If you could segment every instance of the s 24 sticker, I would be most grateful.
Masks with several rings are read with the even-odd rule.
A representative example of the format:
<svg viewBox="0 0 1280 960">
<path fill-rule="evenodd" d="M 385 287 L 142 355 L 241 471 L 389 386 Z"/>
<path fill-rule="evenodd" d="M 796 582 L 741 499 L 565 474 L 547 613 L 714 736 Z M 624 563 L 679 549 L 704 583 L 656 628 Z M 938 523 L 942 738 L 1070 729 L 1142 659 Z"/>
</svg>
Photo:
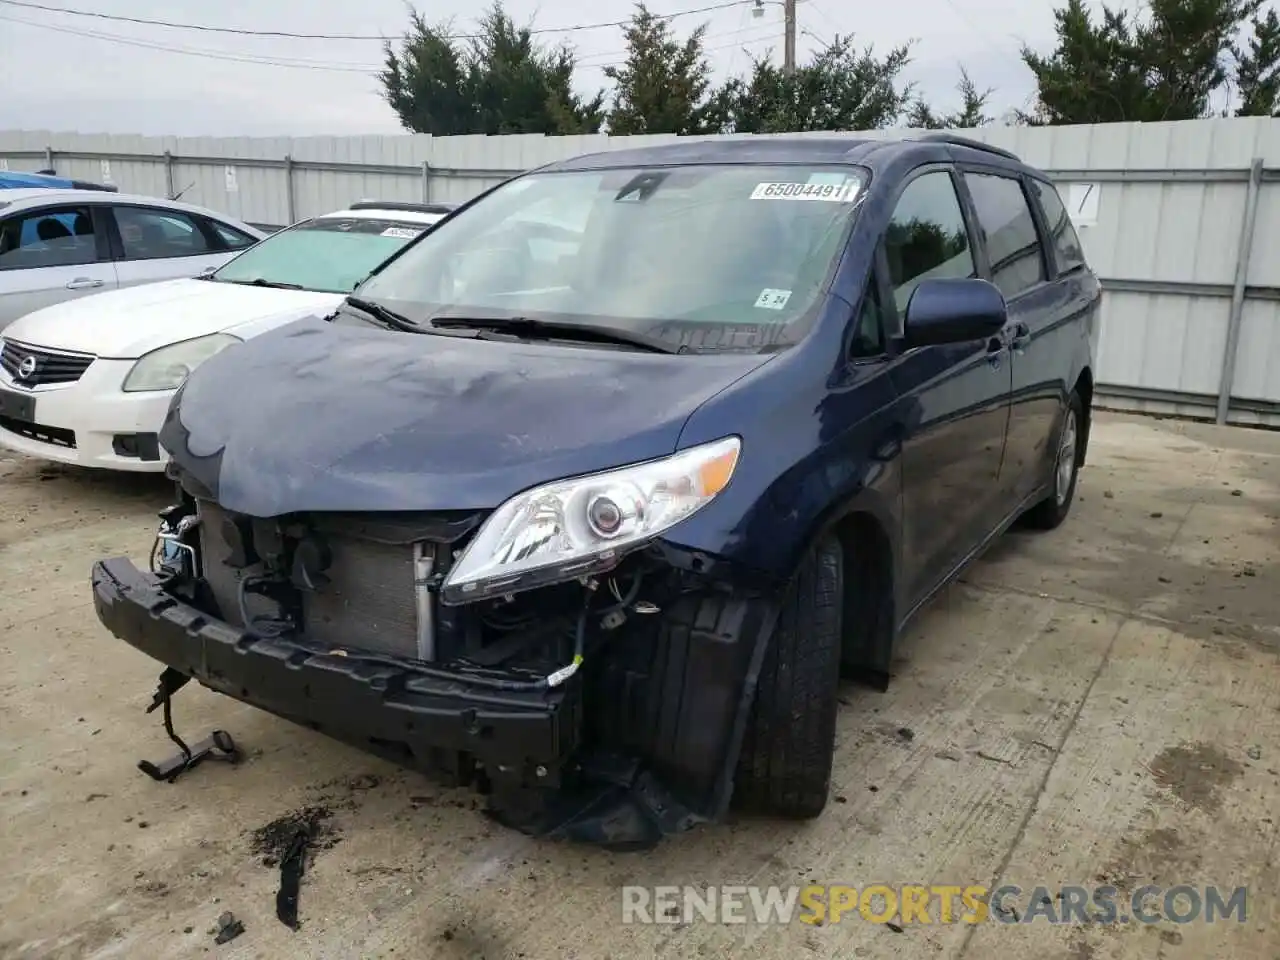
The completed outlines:
<svg viewBox="0 0 1280 960">
<path fill-rule="evenodd" d="M 754 306 L 758 308 L 780 310 L 784 308 L 791 295 L 791 290 L 765 288 L 760 294 Z"/>
</svg>

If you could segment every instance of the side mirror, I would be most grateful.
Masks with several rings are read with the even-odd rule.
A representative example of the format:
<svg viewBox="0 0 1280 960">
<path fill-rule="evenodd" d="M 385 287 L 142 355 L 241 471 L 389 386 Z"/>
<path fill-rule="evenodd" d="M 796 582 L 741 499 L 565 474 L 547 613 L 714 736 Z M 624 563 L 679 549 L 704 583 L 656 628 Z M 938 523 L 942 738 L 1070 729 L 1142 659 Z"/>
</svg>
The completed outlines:
<svg viewBox="0 0 1280 960">
<path fill-rule="evenodd" d="M 972 278 L 956 279 L 924 279 L 912 293 L 905 311 L 905 339 L 909 347 L 966 342 L 991 337 L 1000 331 L 1007 323 L 1007 308 L 1002 292 L 989 281 Z"/>
<path fill-rule="evenodd" d="M 215 266 L 207 266 L 200 271 L 196 276 L 199 278 L 205 278 L 210 276 L 219 268 Z"/>
</svg>

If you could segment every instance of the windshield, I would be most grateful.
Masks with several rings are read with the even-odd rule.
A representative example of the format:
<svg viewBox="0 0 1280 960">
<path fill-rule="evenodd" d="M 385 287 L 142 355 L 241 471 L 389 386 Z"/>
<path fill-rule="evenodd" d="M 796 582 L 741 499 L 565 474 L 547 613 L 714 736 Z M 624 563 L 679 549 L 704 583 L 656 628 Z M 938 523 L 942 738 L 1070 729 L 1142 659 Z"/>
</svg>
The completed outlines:
<svg viewBox="0 0 1280 960">
<path fill-rule="evenodd" d="M 752 165 L 738 164 L 533 174 L 509 182 L 422 239 L 360 288 L 359 295 L 388 305 L 416 322 L 451 317 L 532 317 L 559 322 L 602 324 L 705 349 L 753 349 L 795 342 L 806 331 L 812 308 L 825 291 L 862 192 L 863 174 L 851 166 Z"/>
<path fill-rule="evenodd" d="M 218 281 L 248 283 L 256 281 L 297 286 L 307 290 L 347 294 L 377 266 L 429 227 L 419 222 L 347 217 L 323 217 L 306 222 L 272 235 L 225 264 L 211 276 Z"/>
</svg>

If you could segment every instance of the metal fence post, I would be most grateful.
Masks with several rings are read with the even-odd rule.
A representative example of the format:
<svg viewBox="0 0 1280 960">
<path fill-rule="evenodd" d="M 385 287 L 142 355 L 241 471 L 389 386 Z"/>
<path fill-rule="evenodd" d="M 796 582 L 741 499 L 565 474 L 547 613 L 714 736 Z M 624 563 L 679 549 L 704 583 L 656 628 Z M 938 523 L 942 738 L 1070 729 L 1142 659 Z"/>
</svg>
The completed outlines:
<svg viewBox="0 0 1280 960">
<path fill-rule="evenodd" d="M 292 156 L 287 153 L 284 158 L 285 168 L 287 213 L 288 224 L 291 225 L 296 222 L 295 207 L 294 174 L 294 168 Z"/>
<path fill-rule="evenodd" d="M 173 158 L 170 150 L 165 150 L 163 154 L 165 183 L 166 185 L 166 197 L 171 200 L 175 199 L 175 193 L 173 163 Z"/>
<path fill-rule="evenodd" d="M 429 161 L 423 161 L 421 165 L 421 200 L 424 204 L 430 202 L 431 196 L 431 169 Z"/>
<path fill-rule="evenodd" d="M 1237 254 L 1237 258 L 1228 323 L 1226 343 L 1223 355 L 1216 412 L 1216 422 L 1221 425 L 1227 422 L 1233 386 L 1243 314 L 1243 310 L 1257 213 L 1264 160 L 1260 158 L 1254 158 L 1250 166 L 1243 220 Z"/>
</svg>

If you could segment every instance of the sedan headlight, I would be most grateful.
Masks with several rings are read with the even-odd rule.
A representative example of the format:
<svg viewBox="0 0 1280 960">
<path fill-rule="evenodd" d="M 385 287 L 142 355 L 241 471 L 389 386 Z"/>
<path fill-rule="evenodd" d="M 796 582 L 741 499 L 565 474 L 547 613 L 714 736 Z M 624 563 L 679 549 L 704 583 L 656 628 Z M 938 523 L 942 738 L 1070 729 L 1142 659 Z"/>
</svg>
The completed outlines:
<svg viewBox="0 0 1280 960">
<path fill-rule="evenodd" d="M 137 360 L 126 377 L 122 389 L 126 392 L 160 391 L 178 388 L 197 366 L 225 348 L 243 341 L 229 334 L 217 333 L 166 346 L 150 352 Z"/>
<path fill-rule="evenodd" d="M 507 594 L 612 569 L 625 554 L 646 544 L 711 501 L 728 485 L 739 459 L 740 440 L 731 437 L 694 447 L 665 458 L 592 475 L 553 482 L 521 493 L 504 503 L 488 518 L 454 565 L 443 584 L 442 600 L 451 605 L 499 594 Z"/>
</svg>

